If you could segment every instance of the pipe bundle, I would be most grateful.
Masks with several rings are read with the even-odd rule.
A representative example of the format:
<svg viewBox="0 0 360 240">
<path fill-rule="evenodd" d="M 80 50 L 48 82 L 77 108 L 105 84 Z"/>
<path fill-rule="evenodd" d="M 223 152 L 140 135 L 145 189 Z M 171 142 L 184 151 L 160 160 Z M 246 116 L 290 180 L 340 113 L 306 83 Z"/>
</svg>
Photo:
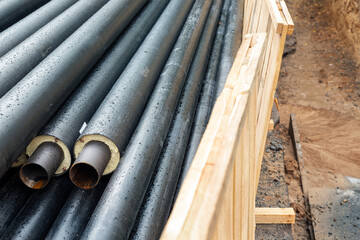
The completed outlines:
<svg viewBox="0 0 360 240">
<path fill-rule="evenodd" d="M 22 13 L 11 14 L 15 6 L 5 6 L 7 1 L 0 1 L 0 11 L 6 15 L 0 21 L 0 201 L 2 210 L 0 214 L 0 239 L 156 239 L 160 237 L 179 189 L 193 158 L 207 124 L 216 95 L 222 88 L 240 42 L 243 0 L 62 0 L 38 1 L 17 1 L 24 8 Z"/>
</svg>

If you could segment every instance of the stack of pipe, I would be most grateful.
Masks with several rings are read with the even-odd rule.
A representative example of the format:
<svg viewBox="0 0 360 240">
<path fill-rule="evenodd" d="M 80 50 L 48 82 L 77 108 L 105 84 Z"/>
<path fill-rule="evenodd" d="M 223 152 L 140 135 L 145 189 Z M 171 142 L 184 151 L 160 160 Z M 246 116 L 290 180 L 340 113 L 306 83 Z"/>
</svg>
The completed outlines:
<svg viewBox="0 0 360 240">
<path fill-rule="evenodd" d="M 7 239 L 155 239 L 159 238 L 168 218 L 173 203 L 189 168 L 206 126 L 217 94 L 222 88 L 240 43 L 243 0 L 62 0 L 42 1 L 38 0 L 24 6 L 24 13 L 12 15 L 13 19 L 0 18 L 0 100 L 0 239 Z M 14 11 L 2 3 L 8 1 L 0 1 L 0 13 Z M 21 169 L 9 169 L 13 166 L 21 165 Z"/>
<path fill-rule="evenodd" d="M 1 31 L 12 25 L 14 23 L 28 14 L 44 4 L 50 0 L 34 0 L 30 1 L 26 0 L 18 0 L 16 1 L 0 1 L 0 31 Z"/>
<path fill-rule="evenodd" d="M 69 169 L 71 162 L 71 152 L 74 146 L 75 141 L 80 135 L 79 131 L 84 123 L 88 122 L 124 69 L 131 58 L 146 36 L 164 8 L 168 1 L 160 0 L 152 0 L 138 15 L 138 16 L 120 36 L 109 50 L 86 77 L 77 89 L 52 119 L 41 131 L 37 137 L 33 139 L 27 148 L 27 154 L 30 158 L 21 170 L 21 176 L 25 184 L 31 187 L 37 184 L 42 187 L 45 187 L 52 177 L 63 174 Z M 51 147 L 43 148 L 40 147 L 50 143 L 60 150 L 65 154 L 56 158 L 44 152 Z M 41 171 L 35 171 L 37 168 L 43 170 L 44 176 L 40 181 L 33 181 L 40 178 Z M 39 158 L 35 157 L 38 155 L 42 156 Z"/>
<path fill-rule="evenodd" d="M 26 147 L 66 99 L 79 83 L 86 74 L 91 69 L 146 1 L 144 0 L 110 0 L 63 42 L 4 95 L 0 100 L 0 121 L 2 126 L 0 129 L 0 161 L 0 177 L 4 174 L 22 153 Z M 25 52 L 36 53 L 35 59 L 38 61 L 38 55 L 47 54 L 48 48 L 44 49 L 30 43 L 31 47 L 25 49 Z M 94 0 L 91 1 L 87 0 L 83 3 L 93 2 L 97 5 L 102 1 Z M 4 65 L 13 65 L 13 59 L 9 59 Z M 38 33 L 37 32 L 27 39 L 22 43 L 27 43 L 28 40 Z M 48 25 L 54 22 L 50 22 L 38 31 L 42 31 Z M 52 29 L 52 31 L 62 32 L 63 29 Z M 31 45 L 35 47 L 35 51 L 27 49 L 32 49 Z M 71 16 L 78 16 L 75 11 Z M 33 64 L 32 59 L 30 59 L 28 64 Z M 5 82 L 13 80 L 7 78 L 6 77 Z M 23 61 L 20 55 L 19 60 Z"/>
</svg>

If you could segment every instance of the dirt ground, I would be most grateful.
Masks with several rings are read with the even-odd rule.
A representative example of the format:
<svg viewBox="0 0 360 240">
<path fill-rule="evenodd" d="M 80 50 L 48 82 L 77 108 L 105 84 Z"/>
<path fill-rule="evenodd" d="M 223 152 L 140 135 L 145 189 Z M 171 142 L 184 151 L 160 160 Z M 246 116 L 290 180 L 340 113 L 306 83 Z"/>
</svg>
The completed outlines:
<svg viewBox="0 0 360 240">
<path fill-rule="evenodd" d="M 295 23 L 295 34 L 288 39 L 289 48 L 284 50 L 289 53 L 283 59 L 277 92 L 277 98 L 279 102 L 281 124 L 276 127 L 275 131 L 282 140 L 284 148 L 284 158 L 286 174 L 286 182 L 288 186 L 290 203 L 298 212 L 297 219 L 298 223 L 293 227 L 293 239 L 308 239 L 305 221 L 309 216 L 303 208 L 303 200 L 297 163 L 294 157 L 288 133 L 288 126 L 290 113 L 295 113 L 299 131 L 307 175 L 311 187 L 346 188 L 347 182 L 344 176 L 360 178 L 360 149 L 359 145 L 360 133 L 360 70 L 356 59 L 360 59 L 355 50 L 353 43 L 339 27 L 336 14 L 330 11 L 334 1 L 298 0 L 286 0 L 287 5 Z"/>
</svg>

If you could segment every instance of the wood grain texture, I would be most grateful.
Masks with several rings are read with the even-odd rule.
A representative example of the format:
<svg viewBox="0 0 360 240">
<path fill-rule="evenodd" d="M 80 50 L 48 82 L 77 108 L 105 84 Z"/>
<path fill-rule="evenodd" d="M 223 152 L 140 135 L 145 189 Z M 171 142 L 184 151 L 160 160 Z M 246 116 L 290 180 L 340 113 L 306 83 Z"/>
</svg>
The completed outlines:
<svg viewBox="0 0 360 240">
<path fill-rule="evenodd" d="M 294 224 L 295 222 L 295 213 L 293 208 L 255 208 L 255 215 L 256 223 L 259 224 Z"/>
</svg>

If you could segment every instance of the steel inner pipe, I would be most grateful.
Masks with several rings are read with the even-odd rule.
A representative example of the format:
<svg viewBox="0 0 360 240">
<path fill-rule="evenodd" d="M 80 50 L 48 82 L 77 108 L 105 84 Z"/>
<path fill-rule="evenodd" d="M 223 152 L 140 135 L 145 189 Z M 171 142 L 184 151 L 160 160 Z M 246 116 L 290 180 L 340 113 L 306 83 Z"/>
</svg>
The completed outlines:
<svg viewBox="0 0 360 240">
<path fill-rule="evenodd" d="M 89 141 L 85 146 L 73 165 L 70 170 L 70 178 L 75 185 L 83 188 L 87 189 L 95 187 L 98 183 L 109 161 L 111 156 L 111 152 L 109 148 L 105 143 L 96 141 Z"/>
<path fill-rule="evenodd" d="M 82 134 L 76 142 L 74 148 L 74 155 L 77 158 L 87 142 L 96 140 L 101 141 L 108 145 L 111 151 L 111 159 L 105 171 L 109 173 L 113 172 L 117 166 L 120 160 L 120 153 L 124 151 L 135 129 L 143 111 L 161 72 L 181 30 L 193 2 L 189 0 L 176 1 L 172 0 L 168 5 L 127 66 L 93 116 Z"/>
<path fill-rule="evenodd" d="M 83 124 L 89 121 L 96 110 L 122 72 L 133 55 L 136 51 L 167 4 L 169 0 L 151 0 L 141 11 L 122 34 L 119 37 L 108 51 L 96 65 L 57 113 L 41 131 L 39 135 L 31 141 L 26 150 L 28 156 L 31 156 L 43 142 L 52 142 L 60 147 L 64 153 L 64 157 L 59 167 L 52 172 L 52 175 L 58 176 L 63 174 L 70 168 L 71 160 L 71 154 L 69 149 L 73 149 L 74 144 L 79 135 Z M 111 168 L 104 170 L 104 175 L 112 172 Z M 42 163 L 38 163 L 40 167 Z"/>
<path fill-rule="evenodd" d="M 61 105 L 118 36 L 140 9 L 145 4 L 146 0 L 111 0 L 95 14 L 74 33 L 68 38 L 43 61 L 5 95 L 0 100 L 0 139 L 5 140 L 0 142 L 0 178 L 5 173 L 25 148 Z"/>
<path fill-rule="evenodd" d="M 226 25 L 226 20 L 228 12 L 229 0 L 225 0 L 222 9 L 220 19 L 215 38 L 213 45 L 211 49 L 211 53 L 209 61 L 207 68 L 205 77 L 196 113 L 193 124 L 186 154 L 184 159 L 180 177 L 178 183 L 177 192 L 175 198 L 176 201 L 177 194 L 183 182 L 190 167 L 207 125 L 212 109 L 215 90 L 217 73 L 220 59 L 223 42 L 223 38 L 225 33 Z"/>
<path fill-rule="evenodd" d="M 105 188 L 108 182 L 109 177 L 104 177 L 95 188 L 85 190 L 80 188 L 74 187 L 73 189 L 52 226 L 45 239 L 47 240 L 60 239 L 75 239 L 82 235 L 83 231 Z"/>
<path fill-rule="evenodd" d="M 52 181 L 47 188 L 36 191 L 33 192 L 27 201 L 3 234 L 1 238 L 2 240 L 9 239 L 17 239 L 21 240 L 26 239 L 44 239 L 65 202 L 73 186 L 67 176 L 64 175 Z"/>
<path fill-rule="evenodd" d="M 0 58 L 0 98 L 6 94 L 6 93 L 38 64 L 45 58 L 69 36 L 77 29 L 107 2 L 109 0 L 80 0 L 32 35 Z"/>
<path fill-rule="evenodd" d="M 33 0 L 29 1 L 27 0 L 21 0 L 11 1 L 7 0 L 9 1 L 0 1 L 0 32 L 31 12 L 39 7 L 49 1 L 50 0 Z"/>
<path fill-rule="evenodd" d="M 82 239 L 112 239 L 116 238 L 123 239 L 127 239 L 132 228 L 139 210 L 158 159 L 180 97 L 182 88 L 201 34 L 205 21 L 211 5 L 211 1 L 201 0 L 196 1 L 191 11 L 162 73 L 141 119 L 118 167 L 114 173 L 83 233 Z M 175 6 L 179 4 L 184 7 L 186 2 L 176 0 L 170 2 L 170 6 Z"/>
<path fill-rule="evenodd" d="M 49 182 L 57 168 L 59 167 L 64 157 L 64 153 L 60 147 L 56 143 L 50 142 L 45 142 L 41 144 L 25 164 L 21 167 L 20 172 L 20 178 L 24 184 L 31 188 L 36 189 L 44 188 Z"/>
<path fill-rule="evenodd" d="M 137 239 L 142 240 L 149 239 L 159 239 L 168 218 L 176 188 L 189 137 L 198 99 L 200 94 L 201 86 L 205 73 L 211 47 L 213 41 L 221 10 L 222 0 L 215 0 L 208 15 L 208 18 L 205 25 L 187 77 L 183 92 L 168 134 L 152 179 L 150 183 L 131 235 L 130 239 Z"/>
<path fill-rule="evenodd" d="M 46 24 L 77 1 L 78 0 L 53 0 L 51 1 L 35 11 L 19 21 L 10 27 L 0 33 L 0 57 L 1 57 L 17 45 Z"/>
</svg>

